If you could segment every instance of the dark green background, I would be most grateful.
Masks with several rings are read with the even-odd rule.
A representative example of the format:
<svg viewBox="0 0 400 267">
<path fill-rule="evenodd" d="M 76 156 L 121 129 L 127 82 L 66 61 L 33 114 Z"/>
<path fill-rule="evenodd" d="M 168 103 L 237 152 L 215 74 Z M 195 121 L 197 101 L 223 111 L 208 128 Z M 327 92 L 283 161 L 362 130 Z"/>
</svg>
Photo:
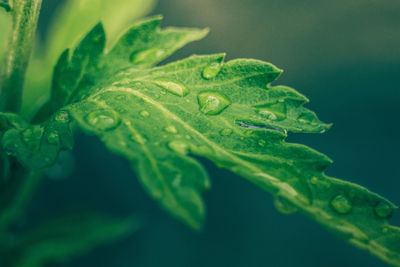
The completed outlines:
<svg viewBox="0 0 400 267">
<path fill-rule="evenodd" d="M 396 0 L 223 0 L 160 0 L 153 14 L 164 14 L 164 25 L 203 27 L 209 26 L 212 31 L 207 38 L 180 51 L 171 60 L 197 53 L 227 52 L 229 59 L 241 57 L 256 58 L 271 62 L 286 71 L 278 82 L 293 87 L 311 99 L 309 107 L 317 112 L 322 120 L 334 123 L 333 129 L 322 135 L 290 135 L 288 141 L 304 143 L 330 156 L 336 162 L 326 171 L 329 175 L 349 180 L 367 187 L 400 205 L 399 130 L 400 96 L 400 2 Z M 203 233 L 193 232 L 161 210 L 143 191 L 126 161 L 109 154 L 96 138 L 79 135 L 74 152 L 76 157 L 76 167 L 69 178 L 62 180 L 46 180 L 32 205 L 27 220 L 35 220 L 65 211 L 88 209 L 103 211 L 120 216 L 135 214 L 146 215 L 146 224 L 143 230 L 115 245 L 103 246 L 92 253 L 76 259 L 66 266 L 82 267 L 172 266 L 176 267 L 199 266 L 387 266 L 365 252 L 351 246 L 300 214 L 285 216 L 274 210 L 271 196 L 240 178 L 205 162 L 213 181 L 212 189 L 204 195 L 209 212 Z M 42 34 L 53 9 L 60 1 L 45 0 L 41 25 Z M 391 221 L 400 226 L 400 215 L 395 215 Z"/>
</svg>

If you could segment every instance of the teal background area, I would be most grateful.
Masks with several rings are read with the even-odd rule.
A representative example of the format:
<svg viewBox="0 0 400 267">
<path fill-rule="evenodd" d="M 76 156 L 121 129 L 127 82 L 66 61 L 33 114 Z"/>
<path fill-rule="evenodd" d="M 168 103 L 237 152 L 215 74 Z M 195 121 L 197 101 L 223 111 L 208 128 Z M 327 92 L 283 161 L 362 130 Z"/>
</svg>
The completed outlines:
<svg viewBox="0 0 400 267">
<path fill-rule="evenodd" d="M 335 123 L 330 131 L 321 135 L 290 134 L 288 141 L 306 144 L 330 156 L 335 162 L 327 171 L 328 175 L 348 180 L 362 185 L 400 205 L 399 131 L 400 99 L 400 2 L 396 0 L 337 0 L 333 1 L 309 0 L 160 0 L 153 14 L 164 14 L 163 26 L 211 27 L 211 33 L 206 39 L 184 48 L 169 60 L 173 60 L 193 54 L 227 52 L 227 59 L 245 57 L 256 58 L 271 62 L 285 70 L 278 83 L 289 85 L 306 95 L 311 101 L 308 105 L 323 121 Z M 341 240 L 301 214 L 283 215 L 275 210 L 270 195 L 242 179 L 203 160 L 212 178 L 212 189 L 204 195 L 208 210 L 207 220 L 203 232 L 193 232 L 160 209 L 145 193 L 125 160 L 110 154 L 96 138 L 79 134 L 74 151 L 76 167 L 68 178 L 61 180 L 47 180 L 36 196 L 25 219 L 31 223 L 69 210 L 98 210 L 121 216 L 135 214 L 144 216 L 146 223 L 144 228 L 136 234 L 112 245 L 104 246 L 65 265 L 69 267 L 127 267 L 136 266 L 151 267 L 162 266 L 185 267 L 219 266 L 242 267 L 275 266 L 279 267 L 306 266 L 388 266 L 379 260 Z M 53 9 L 60 1 L 45 0 L 41 25 L 42 36 Z M 400 214 L 392 218 L 392 224 L 400 225 Z"/>
</svg>

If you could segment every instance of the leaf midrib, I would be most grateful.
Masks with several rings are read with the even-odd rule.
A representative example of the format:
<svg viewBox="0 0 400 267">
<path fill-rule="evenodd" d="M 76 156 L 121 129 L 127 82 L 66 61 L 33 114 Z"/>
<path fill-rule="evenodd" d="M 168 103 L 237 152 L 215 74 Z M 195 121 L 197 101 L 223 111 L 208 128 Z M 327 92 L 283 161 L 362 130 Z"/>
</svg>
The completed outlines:
<svg viewBox="0 0 400 267">
<path fill-rule="evenodd" d="M 255 173 L 263 173 L 265 178 L 269 179 L 269 182 L 279 180 L 279 179 L 263 172 L 262 170 L 251 164 L 237 157 L 231 153 L 227 150 L 222 148 L 217 144 L 212 141 L 195 129 L 190 125 L 182 120 L 175 114 L 171 111 L 166 108 L 150 97 L 138 91 L 131 88 L 121 87 L 116 87 L 112 88 L 108 88 L 101 90 L 89 98 L 94 98 L 99 95 L 106 92 L 122 92 L 134 95 L 135 96 L 152 105 L 167 115 L 167 117 L 171 118 L 175 121 L 182 125 L 185 129 L 201 138 L 203 141 L 213 148 L 231 158 L 236 162 L 251 169 Z M 286 190 L 283 188 L 278 188 L 281 190 Z M 290 195 L 292 193 L 286 192 Z"/>
<path fill-rule="evenodd" d="M 167 193 L 168 199 L 172 199 L 175 203 L 174 204 L 175 208 L 179 208 L 181 214 L 185 214 L 186 219 L 187 219 L 191 222 L 194 226 L 196 223 L 186 211 L 186 210 L 181 208 L 176 198 L 174 193 L 170 190 L 170 186 L 166 183 L 164 177 L 161 172 L 158 166 L 157 161 L 151 152 L 148 147 L 143 141 L 138 144 L 141 146 L 142 150 L 149 160 L 153 169 L 156 172 L 157 178 L 163 187 L 163 194 Z M 127 127 L 129 132 L 137 137 L 140 137 L 141 140 L 145 140 L 143 136 L 133 127 L 129 119 L 126 119 L 111 106 L 110 106 L 103 101 L 96 101 L 95 99 L 91 98 L 96 96 L 94 94 L 89 100 L 104 108 L 112 110 L 117 113 L 118 113 L 121 118 L 122 123 Z M 100 94 L 95 94 L 98 95 Z"/>
<path fill-rule="evenodd" d="M 351 242 L 361 242 L 367 235 L 359 228 L 350 222 L 335 217 L 335 222 L 333 222 L 331 216 L 323 210 L 310 205 L 306 205 L 300 200 L 296 198 L 293 194 L 296 190 L 288 184 L 280 181 L 279 179 L 264 172 L 255 166 L 245 161 L 234 155 L 234 151 L 230 151 L 222 148 L 217 144 L 210 140 L 187 123 L 182 120 L 175 114 L 150 97 L 138 91 L 131 88 L 121 87 L 115 87 L 111 88 L 106 88 L 89 97 L 93 98 L 107 92 L 121 92 L 133 95 L 152 105 L 180 124 L 186 129 L 196 135 L 209 145 L 220 152 L 229 157 L 235 162 L 253 171 L 252 179 L 257 179 L 265 185 L 265 180 L 259 178 L 261 177 L 267 179 L 269 188 L 279 189 L 279 194 L 289 199 L 306 214 L 307 214 L 323 224 L 334 228 L 339 219 L 341 227 L 347 226 L 353 237 L 348 240 Z M 389 249 L 372 240 L 367 244 L 362 245 L 368 250 L 379 250 L 382 257 L 386 258 L 385 252 Z M 249 177 L 243 176 L 246 178 L 251 181 Z"/>
</svg>

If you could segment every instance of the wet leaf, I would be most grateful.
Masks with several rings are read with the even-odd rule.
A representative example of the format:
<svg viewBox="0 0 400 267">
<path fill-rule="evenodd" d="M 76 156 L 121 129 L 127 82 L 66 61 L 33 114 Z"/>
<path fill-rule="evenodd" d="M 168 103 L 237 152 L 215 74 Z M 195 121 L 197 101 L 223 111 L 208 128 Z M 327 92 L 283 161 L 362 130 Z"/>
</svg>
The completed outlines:
<svg viewBox="0 0 400 267">
<path fill-rule="evenodd" d="M 304 106 L 308 99 L 290 87 L 270 85 L 281 74 L 281 70 L 271 64 L 259 60 L 241 59 L 224 62 L 224 54 L 194 56 L 162 66 L 152 67 L 185 44 L 203 37 L 207 30 L 181 29 L 158 29 L 159 17 L 136 23 L 108 52 L 104 51 L 104 31 L 101 24 L 97 25 L 70 55 L 67 51 L 61 56 L 54 73 L 52 97 L 37 118 L 44 120 L 60 108 L 69 112 L 78 125 L 87 132 L 98 136 L 111 151 L 129 160 L 143 185 L 152 197 L 177 218 L 196 229 L 201 228 L 205 213 L 201 192 L 209 188 L 210 183 L 204 168 L 193 156 L 203 157 L 239 175 L 279 198 L 279 207 L 292 210 L 298 210 L 358 247 L 365 249 L 392 264 L 400 265 L 400 229 L 389 224 L 388 220 L 397 208 L 392 203 L 360 186 L 326 176 L 323 172 L 332 163 L 329 158 L 303 145 L 284 142 L 288 132 L 322 133 L 331 126 L 320 121 L 315 114 Z"/>
</svg>

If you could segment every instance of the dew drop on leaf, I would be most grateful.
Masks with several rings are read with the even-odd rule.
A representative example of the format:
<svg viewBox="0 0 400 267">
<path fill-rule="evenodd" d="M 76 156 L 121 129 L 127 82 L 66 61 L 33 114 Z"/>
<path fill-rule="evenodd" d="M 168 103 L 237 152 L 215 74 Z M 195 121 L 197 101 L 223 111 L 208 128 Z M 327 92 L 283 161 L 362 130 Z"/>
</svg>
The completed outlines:
<svg viewBox="0 0 400 267">
<path fill-rule="evenodd" d="M 233 131 L 231 130 L 233 129 L 226 128 L 220 131 L 221 136 L 226 136 L 231 135 Z"/>
<path fill-rule="evenodd" d="M 56 145 L 58 145 L 60 141 L 60 137 L 57 131 L 53 131 L 49 133 L 47 137 L 47 141 L 51 144 Z"/>
<path fill-rule="evenodd" d="M 280 197 L 275 197 L 273 202 L 275 207 L 280 213 L 285 214 L 291 214 L 297 211 L 297 208 L 292 204 L 288 201 Z"/>
<path fill-rule="evenodd" d="M 269 120 L 274 120 L 278 121 L 283 120 L 286 118 L 286 104 L 283 102 L 275 102 L 277 103 L 268 104 L 260 106 L 255 107 L 258 111 L 258 113 L 264 117 Z"/>
<path fill-rule="evenodd" d="M 190 93 L 190 90 L 184 85 L 182 83 L 169 81 L 154 81 L 154 83 L 155 83 L 167 91 L 177 96 L 183 97 Z"/>
<path fill-rule="evenodd" d="M 165 130 L 165 131 L 173 134 L 177 134 L 178 132 L 178 131 L 175 126 L 171 125 L 163 129 Z"/>
<path fill-rule="evenodd" d="M 215 115 L 219 114 L 232 103 L 231 102 L 227 97 L 220 93 L 216 92 L 203 92 L 198 95 L 198 102 L 200 106 L 200 111 L 205 114 L 210 115 Z"/>
<path fill-rule="evenodd" d="M 388 218 L 392 215 L 393 211 L 392 207 L 386 203 L 384 202 L 380 202 L 380 203 L 376 205 L 374 210 L 375 210 L 376 215 L 381 218 L 385 218 L 384 219 Z"/>
<path fill-rule="evenodd" d="M 25 144 L 29 144 L 31 142 L 35 139 L 34 136 L 34 132 L 33 128 L 28 128 L 26 129 L 21 132 L 21 136 L 23 141 Z"/>
<path fill-rule="evenodd" d="M 43 133 L 43 128 L 39 126 L 33 126 L 26 129 L 21 132 L 21 137 L 26 146 L 27 146 L 33 151 L 37 150 L 39 148 L 40 144 L 40 140 L 42 139 Z"/>
<path fill-rule="evenodd" d="M 157 59 L 164 55 L 164 50 L 157 48 L 152 48 L 147 50 L 141 51 L 136 51 L 132 53 L 130 57 L 130 61 L 135 64 L 138 64 L 145 63 L 149 61 L 154 61 L 154 59 Z"/>
<path fill-rule="evenodd" d="M 352 209 L 352 205 L 349 199 L 344 196 L 340 194 L 339 194 L 332 199 L 330 203 L 332 209 L 336 212 L 340 214 L 348 214 Z"/>
<path fill-rule="evenodd" d="M 145 118 L 149 117 L 150 115 L 150 113 L 149 112 L 144 110 L 145 111 L 142 111 L 138 114 L 141 114 L 139 115 Z"/>
<path fill-rule="evenodd" d="M 187 154 L 189 148 L 187 144 L 183 142 L 174 140 L 168 143 L 168 148 L 175 152 L 182 154 Z"/>
<path fill-rule="evenodd" d="M 318 183 L 318 178 L 316 177 L 312 177 L 310 180 L 311 183 L 315 185 Z"/>
<path fill-rule="evenodd" d="M 115 111 L 109 110 L 104 109 L 102 110 L 97 110 L 90 113 L 85 117 L 87 123 L 94 128 L 99 131 L 107 131 L 112 130 L 119 126 L 120 122 L 121 122 L 119 116 Z"/>
<path fill-rule="evenodd" d="M 55 117 L 55 120 L 59 122 L 66 123 L 70 121 L 70 116 L 68 112 L 66 111 L 61 111 L 57 113 Z"/>
<path fill-rule="evenodd" d="M 217 76 L 220 71 L 222 67 L 222 64 L 217 62 L 213 62 L 203 70 L 202 74 L 203 78 L 207 79 L 211 79 Z"/>
</svg>

